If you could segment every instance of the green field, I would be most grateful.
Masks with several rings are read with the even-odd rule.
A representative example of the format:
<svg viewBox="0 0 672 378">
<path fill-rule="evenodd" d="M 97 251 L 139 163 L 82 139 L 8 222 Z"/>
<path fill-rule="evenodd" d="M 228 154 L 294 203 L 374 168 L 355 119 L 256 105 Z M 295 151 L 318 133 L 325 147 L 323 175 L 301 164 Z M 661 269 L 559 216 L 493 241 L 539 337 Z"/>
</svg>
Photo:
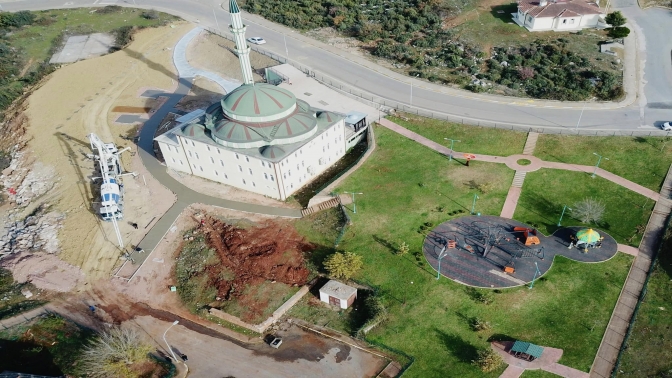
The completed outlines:
<svg viewBox="0 0 672 378">
<path fill-rule="evenodd" d="M 647 288 L 646 296 L 639 309 L 632 333 L 627 343 L 627 348 L 623 354 L 621 362 L 618 368 L 618 377 L 668 377 L 672 369 L 672 331 L 669 327 L 672 323 L 672 301 L 669 296 L 672 291 L 672 235 L 668 229 L 655 269 L 650 278 Z"/>
<path fill-rule="evenodd" d="M 455 151 L 501 156 L 508 156 L 522 153 L 527 137 L 527 133 L 507 130 L 496 130 L 489 128 L 465 125 L 416 116 L 408 114 L 402 114 L 408 121 L 398 117 L 389 117 L 388 119 L 435 142 L 450 148 L 450 141 L 443 138 L 455 139 L 460 141 L 454 143 Z"/>
<path fill-rule="evenodd" d="M 594 198 L 602 201 L 605 206 L 604 218 L 596 227 L 605 230 L 620 243 L 638 246 L 641 239 L 643 230 L 655 203 L 647 198 L 600 177 L 592 178 L 588 173 L 548 169 L 527 173 L 519 201 L 513 219 L 535 226 L 544 234 L 551 235 L 557 228 L 557 224 L 564 205 L 571 207 L 576 203 L 586 198 Z M 562 226 L 579 226 L 584 225 L 579 220 L 572 218 L 570 211 L 563 216 Z"/>
<path fill-rule="evenodd" d="M 476 162 L 469 167 L 457 164 L 447 164 L 444 157 L 384 128 L 376 127 L 377 149 L 365 164 L 339 187 L 339 191 L 356 191 L 364 193 L 357 198 L 357 214 L 349 213 L 354 223 L 349 227 L 339 248 L 363 255 L 365 267 L 354 279 L 373 288 L 388 308 L 389 319 L 366 336 L 367 340 L 387 346 L 413 356 L 415 361 L 404 377 L 454 376 L 459 377 L 497 377 L 504 369 L 485 375 L 470 363 L 479 348 L 487 348 L 489 338 L 515 338 L 565 350 L 561 363 L 585 371 L 589 370 L 632 260 L 631 256 L 620 254 L 606 262 L 598 264 L 584 264 L 558 258 L 549 272 L 530 290 L 525 287 L 498 291 L 476 290 L 490 299 L 490 304 L 479 303 L 473 290 L 444 278 L 437 282 L 435 272 L 422 257 L 413 256 L 421 250 L 423 237 L 417 230 L 425 222 L 439 223 L 452 218 L 451 212 L 460 209 L 469 211 L 474 191 L 467 182 L 481 180 L 496 183 L 491 192 L 481 195 L 476 210 L 484 214 L 498 215 L 514 173 L 502 165 Z M 325 251 L 334 250 L 319 229 L 305 224 L 311 220 L 304 219 L 297 222 L 297 228 Z M 492 329 L 477 332 L 470 329 L 470 322 L 475 318 L 490 322 Z M 328 325 L 345 332 L 351 331 L 343 321 L 331 320 L 327 314 L 321 316 Z M 402 240 L 411 246 L 409 255 L 399 256 L 394 253 Z M 322 315 L 299 307 L 295 313 L 310 320 Z"/>
<path fill-rule="evenodd" d="M 595 152 L 610 159 L 601 161 L 600 168 L 604 169 L 657 192 L 658 192 L 672 162 L 672 143 L 667 143 L 667 138 L 643 137 L 596 137 L 553 135 L 544 134 L 539 136 L 534 154 L 543 160 L 585 165 L 596 165 L 598 157 L 592 154 Z"/>
</svg>

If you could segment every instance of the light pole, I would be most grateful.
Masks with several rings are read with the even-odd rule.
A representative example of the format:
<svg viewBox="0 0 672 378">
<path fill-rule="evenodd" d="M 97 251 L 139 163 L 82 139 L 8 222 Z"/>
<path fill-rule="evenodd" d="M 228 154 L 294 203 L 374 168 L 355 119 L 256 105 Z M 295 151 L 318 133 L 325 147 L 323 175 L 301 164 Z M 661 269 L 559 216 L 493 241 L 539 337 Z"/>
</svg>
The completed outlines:
<svg viewBox="0 0 672 378">
<path fill-rule="evenodd" d="M 353 195 L 352 196 L 353 206 L 353 213 L 357 214 L 356 213 L 356 209 L 355 196 L 356 194 L 360 195 L 364 194 L 360 192 L 344 192 L 344 193 Z"/>
<path fill-rule="evenodd" d="M 584 103 L 583 107 L 582 108 L 582 112 L 581 110 L 580 116 L 577 122 L 576 129 L 577 134 L 578 134 L 578 130 L 579 126 L 582 116 L 583 113 L 585 109 L 586 104 Z"/>
<path fill-rule="evenodd" d="M 446 140 L 450 140 L 451 142 L 450 153 L 449 157 L 449 161 L 453 160 L 452 159 L 453 151 L 454 142 L 461 142 L 460 140 L 456 140 L 448 138 L 443 138 Z"/>
<path fill-rule="evenodd" d="M 473 215 L 474 213 L 476 200 L 480 198 L 477 194 L 474 194 L 474 196 L 472 204 L 471 214 Z"/>
<path fill-rule="evenodd" d="M 435 279 L 439 280 L 440 279 L 441 265 L 441 259 L 447 255 L 447 250 L 446 245 L 444 245 L 438 256 L 438 261 L 437 278 Z"/>
<path fill-rule="evenodd" d="M 561 226 L 561 222 L 563 217 L 566 210 L 567 209 L 571 210 L 569 211 L 573 210 L 566 205 L 563 205 L 563 209 L 559 220 L 557 224 L 558 228 L 559 227 Z"/>
<path fill-rule="evenodd" d="M 178 361 L 172 349 L 165 338 L 168 331 L 169 330 L 175 325 L 179 323 L 179 320 L 175 320 L 166 330 L 163 335 L 163 339 L 171 354 L 175 362 L 176 361 L 177 362 Z"/>
<path fill-rule="evenodd" d="M 412 83 L 413 78 L 413 76 L 410 81 L 410 106 L 412 106 L 413 92 L 413 81 Z M 414 75 L 415 78 L 419 77 L 419 73 L 418 75 Z"/>
<path fill-rule="evenodd" d="M 539 269 L 538 270 L 538 266 L 537 262 L 535 262 L 535 266 L 536 270 L 532 281 L 529 287 L 529 289 L 532 289 L 537 276 L 542 274 L 541 273 Z"/>
<path fill-rule="evenodd" d="M 596 177 L 596 173 L 600 163 L 603 158 L 606 160 L 609 160 L 609 158 L 604 157 L 594 152 L 593 154 L 597 156 L 598 156 L 598 160 L 593 173 L 591 177 L 594 178 Z"/>
</svg>

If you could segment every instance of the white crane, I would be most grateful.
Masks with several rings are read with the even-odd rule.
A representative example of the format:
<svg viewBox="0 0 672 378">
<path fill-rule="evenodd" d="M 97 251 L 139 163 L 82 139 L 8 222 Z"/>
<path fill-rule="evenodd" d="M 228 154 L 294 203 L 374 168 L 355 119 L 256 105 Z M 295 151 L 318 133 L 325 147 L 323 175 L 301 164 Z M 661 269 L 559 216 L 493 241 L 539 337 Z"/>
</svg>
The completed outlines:
<svg viewBox="0 0 672 378">
<path fill-rule="evenodd" d="M 100 187 L 101 197 L 101 205 L 99 212 L 102 219 L 112 222 L 118 241 L 120 248 L 123 249 L 124 245 L 118 226 L 117 220 L 123 219 L 123 184 L 120 184 L 118 179 L 122 176 L 127 174 L 138 175 L 134 172 L 122 173 L 119 154 L 131 148 L 127 147 L 119 151 L 113 143 L 104 144 L 96 134 L 90 134 L 86 136 L 90 139 L 92 149 L 95 154 L 91 157 L 98 162 L 101 176 L 92 178 L 94 181 L 102 177 L 102 182 Z"/>
</svg>

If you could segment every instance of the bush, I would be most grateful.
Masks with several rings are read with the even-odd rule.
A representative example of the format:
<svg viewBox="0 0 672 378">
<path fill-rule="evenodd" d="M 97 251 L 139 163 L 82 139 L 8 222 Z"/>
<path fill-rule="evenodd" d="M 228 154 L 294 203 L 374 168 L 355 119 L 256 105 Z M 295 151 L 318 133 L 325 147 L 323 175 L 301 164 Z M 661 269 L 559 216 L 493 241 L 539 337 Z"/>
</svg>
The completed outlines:
<svg viewBox="0 0 672 378">
<path fill-rule="evenodd" d="M 624 17 L 620 11 L 617 11 L 610 13 L 605 17 L 605 21 L 614 28 L 622 26 L 626 23 L 627 19 Z"/>
<path fill-rule="evenodd" d="M 109 5 L 102 8 L 96 9 L 96 13 L 106 14 L 115 13 L 120 13 L 123 9 L 123 7 L 116 5 Z"/>
<path fill-rule="evenodd" d="M 153 10 L 147 10 L 149 11 L 144 11 L 141 13 L 141 17 L 150 20 L 154 20 L 159 18 L 159 14 L 157 11 Z"/>
<path fill-rule="evenodd" d="M 469 324 L 471 329 L 476 332 L 481 331 L 488 330 L 492 328 L 490 322 L 482 320 L 481 318 L 475 317 L 470 319 Z"/>
<path fill-rule="evenodd" d="M 0 13 L 0 27 L 19 27 L 32 24 L 35 20 L 37 16 L 33 13 L 29 11 L 20 11 L 15 13 Z"/>
<path fill-rule="evenodd" d="M 361 256 L 351 252 L 336 252 L 327 258 L 324 263 L 324 266 L 328 273 L 335 278 L 347 280 L 356 274 L 363 266 L 363 261 Z"/>
<path fill-rule="evenodd" d="M 126 328 L 113 328 L 92 341 L 85 349 L 82 355 L 82 362 L 87 373 L 87 377 L 95 377 L 106 378 L 111 376 L 118 377 L 133 377 L 138 376 L 130 368 L 131 365 L 147 361 L 149 352 L 153 349 L 151 345 L 145 342 L 135 330 Z"/>
<path fill-rule="evenodd" d="M 492 349 L 488 348 L 489 349 L 482 349 L 478 351 L 476 360 L 472 360 L 472 364 L 478 367 L 484 372 L 491 372 L 501 367 L 504 363 L 504 362 L 500 355 Z"/>
<path fill-rule="evenodd" d="M 605 205 L 600 201 L 596 199 L 592 198 L 587 198 L 573 205 L 571 212 L 573 217 L 579 220 L 583 223 L 597 223 L 601 220 L 605 210 Z"/>
<path fill-rule="evenodd" d="M 134 32 L 136 30 L 134 26 L 126 25 L 112 31 L 115 36 L 115 43 L 118 48 L 123 48 L 132 41 Z"/>
<path fill-rule="evenodd" d="M 613 38 L 624 38 L 628 36 L 630 32 L 630 28 L 620 26 L 620 27 L 609 28 L 608 35 Z"/>
</svg>

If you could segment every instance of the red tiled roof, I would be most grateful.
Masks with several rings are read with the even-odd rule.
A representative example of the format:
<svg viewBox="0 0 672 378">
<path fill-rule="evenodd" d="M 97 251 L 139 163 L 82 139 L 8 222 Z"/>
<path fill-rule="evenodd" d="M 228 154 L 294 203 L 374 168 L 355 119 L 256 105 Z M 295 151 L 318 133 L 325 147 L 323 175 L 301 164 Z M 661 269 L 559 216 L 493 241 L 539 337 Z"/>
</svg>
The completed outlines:
<svg viewBox="0 0 672 378">
<path fill-rule="evenodd" d="M 559 0 L 555 2 L 549 0 L 546 6 L 539 6 L 539 0 L 520 0 L 518 3 L 518 8 L 521 12 L 526 13 L 534 18 L 557 17 L 577 17 L 582 15 L 597 14 L 602 14 L 603 12 L 595 2 L 582 0 Z"/>
</svg>

